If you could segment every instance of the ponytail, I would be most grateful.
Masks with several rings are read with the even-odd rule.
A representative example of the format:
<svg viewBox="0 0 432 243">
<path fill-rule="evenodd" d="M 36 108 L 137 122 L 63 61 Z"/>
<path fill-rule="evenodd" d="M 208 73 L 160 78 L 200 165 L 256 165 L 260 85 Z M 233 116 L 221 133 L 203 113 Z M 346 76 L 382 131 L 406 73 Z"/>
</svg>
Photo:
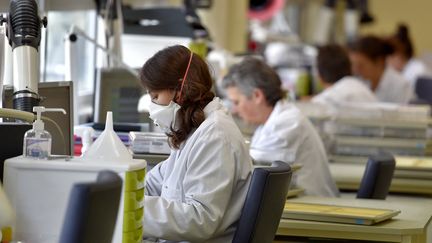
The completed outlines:
<svg viewBox="0 0 432 243">
<path fill-rule="evenodd" d="M 398 27 L 396 34 L 395 33 L 395 38 L 399 41 L 401 45 L 401 49 L 397 51 L 403 52 L 401 53 L 408 59 L 412 58 L 414 56 L 414 52 L 413 47 L 411 40 L 409 36 L 409 30 L 407 25 L 403 24 L 399 24 Z"/>
</svg>

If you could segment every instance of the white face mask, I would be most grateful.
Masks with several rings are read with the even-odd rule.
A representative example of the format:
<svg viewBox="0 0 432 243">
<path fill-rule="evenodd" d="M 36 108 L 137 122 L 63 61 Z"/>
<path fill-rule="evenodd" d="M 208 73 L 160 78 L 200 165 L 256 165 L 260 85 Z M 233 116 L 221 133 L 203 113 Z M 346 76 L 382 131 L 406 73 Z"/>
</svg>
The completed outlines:
<svg viewBox="0 0 432 243">
<path fill-rule="evenodd" d="M 153 102 L 150 102 L 149 107 L 148 106 L 149 110 L 150 117 L 154 122 L 157 125 L 166 133 L 170 133 L 171 132 L 170 127 L 171 129 L 171 125 L 175 126 L 175 119 L 177 111 L 182 107 L 176 103 L 172 101 L 171 101 L 169 105 L 160 105 Z"/>
</svg>

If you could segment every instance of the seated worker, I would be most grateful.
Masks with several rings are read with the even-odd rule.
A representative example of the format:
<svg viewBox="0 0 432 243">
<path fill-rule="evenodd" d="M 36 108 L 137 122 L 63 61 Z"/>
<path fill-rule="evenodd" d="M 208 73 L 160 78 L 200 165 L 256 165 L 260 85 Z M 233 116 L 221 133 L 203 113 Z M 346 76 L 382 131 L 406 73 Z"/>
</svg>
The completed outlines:
<svg viewBox="0 0 432 243">
<path fill-rule="evenodd" d="M 414 86 L 418 78 L 422 76 L 432 77 L 432 72 L 423 62 L 418 59 L 414 57 L 414 48 L 410 39 L 408 27 L 404 24 L 399 25 L 396 33 L 388 38 L 388 42 L 392 45 L 394 49 L 394 53 L 387 58 L 387 63 L 396 69 L 396 70 L 400 71 L 405 78 Z"/>
<path fill-rule="evenodd" d="M 374 36 L 366 36 L 356 40 L 348 45 L 350 58 L 354 75 L 357 75 L 369 82 L 370 87 L 380 101 L 404 104 L 408 103 L 413 97 L 414 93 L 410 84 L 400 73 L 390 66 L 386 64 L 386 58 L 394 51 L 390 44 L 385 41 L 384 40 Z"/>
<path fill-rule="evenodd" d="M 306 195 L 327 196 L 338 196 L 338 190 L 331 176 L 325 150 L 321 140 L 310 121 L 292 104 L 286 100 L 284 92 L 281 88 L 281 81 L 276 72 L 262 61 L 254 58 L 247 58 L 240 63 L 232 66 L 222 82 L 222 86 L 226 89 L 228 98 L 232 102 L 233 112 L 238 114 L 245 121 L 259 126 L 253 135 L 250 146 L 250 153 L 255 161 L 271 163 L 276 160 L 303 165 L 301 169 L 294 174 L 292 183 L 304 189 Z"/>
<path fill-rule="evenodd" d="M 253 168 L 251 159 L 241 133 L 228 112 L 211 90 L 212 80 L 206 63 L 199 57 L 183 46 L 172 46 L 158 52 L 145 63 L 140 73 L 143 86 L 148 90 L 151 97 L 149 108 L 150 117 L 168 136 L 172 151 L 168 159 L 160 163 L 147 173 L 145 183 L 146 195 L 144 199 L 144 237 L 166 242 L 231 242 L 238 222 L 248 189 Z"/>
<path fill-rule="evenodd" d="M 378 102 L 378 100 L 368 87 L 360 80 L 355 77 L 351 76 L 351 64 L 347 53 L 345 49 L 338 45 L 327 45 L 319 48 L 317 59 L 317 66 L 319 79 L 324 89 L 321 93 L 313 97 L 311 101 L 317 103 L 333 105 L 348 102 Z"/>
</svg>

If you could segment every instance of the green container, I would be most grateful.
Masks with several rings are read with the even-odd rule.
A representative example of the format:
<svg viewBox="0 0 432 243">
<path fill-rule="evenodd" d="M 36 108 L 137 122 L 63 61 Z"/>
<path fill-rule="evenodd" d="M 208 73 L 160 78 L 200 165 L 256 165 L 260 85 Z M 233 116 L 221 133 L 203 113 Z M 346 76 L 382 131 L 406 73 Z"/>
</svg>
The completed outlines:
<svg viewBox="0 0 432 243">
<path fill-rule="evenodd" d="M 142 243 L 143 239 L 142 240 L 143 234 L 143 228 L 140 228 L 133 231 L 128 232 L 124 232 L 123 235 L 122 243 Z"/>
<path fill-rule="evenodd" d="M 138 189 L 140 190 L 129 192 L 125 192 L 124 197 L 124 211 L 133 211 L 143 207 L 144 201 L 144 189 Z"/>
<path fill-rule="evenodd" d="M 134 211 L 124 212 L 123 223 L 123 232 L 127 232 L 134 231 L 139 228 L 142 228 L 143 224 L 142 226 L 144 212 L 144 208 L 140 208 L 140 209 Z"/>
<path fill-rule="evenodd" d="M 142 170 L 132 171 L 126 172 L 125 185 L 125 191 L 135 191 L 144 187 L 145 169 L 140 169 Z"/>
</svg>

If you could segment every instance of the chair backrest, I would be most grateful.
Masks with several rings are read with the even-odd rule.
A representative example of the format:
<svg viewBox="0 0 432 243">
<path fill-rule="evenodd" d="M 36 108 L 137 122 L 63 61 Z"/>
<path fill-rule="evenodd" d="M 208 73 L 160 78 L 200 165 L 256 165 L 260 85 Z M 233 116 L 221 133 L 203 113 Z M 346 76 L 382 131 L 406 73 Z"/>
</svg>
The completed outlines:
<svg viewBox="0 0 432 243">
<path fill-rule="evenodd" d="M 419 99 L 425 101 L 430 104 L 432 105 L 432 78 L 430 77 L 419 77 L 416 82 L 415 89 L 416 94 Z"/>
<path fill-rule="evenodd" d="M 272 242 L 278 227 L 286 200 L 289 186 L 292 174 L 291 167 L 287 164 L 280 161 L 276 161 L 269 167 L 256 168 L 253 173 L 247 195 L 239 221 L 237 229 L 234 236 L 233 243 L 263 243 Z"/>
<path fill-rule="evenodd" d="M 111 171 L 100 171 L 96 182 L 86 183 L 78 183 L 74 185 L 71 191 L 68 205 L 64 220 L 63 227 L 60 237 L 60 243 L 96 243 L 111 243 L 116 222 L 121 194 L 122 180 L 117 174 Z"/>
<path fill-rule="evenodd" d="M 388 193 L 390 187 L 394 172 L 395 168 L 395 161 L 394 157 L 390 154 L 386 153 L 381 154 L 369 157 L 367 162 L 365 171 L 361 182 L 360 187 L 357 193 L 357 198 L 380 199 L 385 199 Z"/>
</svg>

